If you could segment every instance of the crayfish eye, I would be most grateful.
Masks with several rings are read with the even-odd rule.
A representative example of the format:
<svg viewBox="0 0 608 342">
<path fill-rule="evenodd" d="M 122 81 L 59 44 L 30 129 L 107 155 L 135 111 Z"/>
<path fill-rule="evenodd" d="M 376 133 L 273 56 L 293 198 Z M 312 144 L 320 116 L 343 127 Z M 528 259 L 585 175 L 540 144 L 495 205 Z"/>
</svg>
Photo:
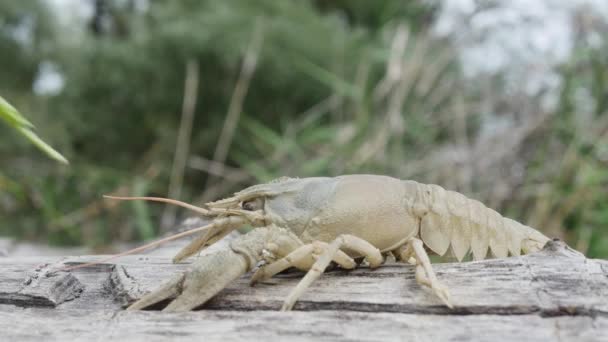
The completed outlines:
<svg viewBox="0 0 608 342">
<path fill-rule="evenodd" d="M 263 198 L 256 198 L 254 199 L 242 202 L 241 205 L 242 209 L 249 211 L 253 211 L 260 210 L 263 208 L 264 203 Z"/>
</svg>

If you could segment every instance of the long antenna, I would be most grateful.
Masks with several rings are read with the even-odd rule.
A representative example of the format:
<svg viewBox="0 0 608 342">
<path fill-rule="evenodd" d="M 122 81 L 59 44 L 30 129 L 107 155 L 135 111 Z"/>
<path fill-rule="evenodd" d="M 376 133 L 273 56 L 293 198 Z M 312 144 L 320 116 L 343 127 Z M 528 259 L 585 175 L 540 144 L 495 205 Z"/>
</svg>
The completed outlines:
<svg viewBox="0 0 608 342">
<path fill-rule="evenodd" d="M 167 203 L 172 204 L 186 208 L 194 211 L 206 216 L 212 215 L 214 214 L 212 211 L 199 207 L 180 201 L 172 199 L 159 197 L 123 197 L 117 196 L 103 195 L 104 198 L 120 200 L 143 200 L 159 202 Z"/>
<path fill-rule="evenodd" d="M 51 273 L 63 271 L 70 271 L 95 265 L 107 262 L 115 259 L 120 257 L 143 251 L 152 247 L 154 247 L 166 242 L 174 240 L 199 232 L 209 229 L 215 224 L 211 223 L 201 227 L 196 228 L 164 238 L 130 250 L 117 254 L 111 256 L 101 260 L 73 266 L 69 266 L 61 268 Z"/>
</svg>

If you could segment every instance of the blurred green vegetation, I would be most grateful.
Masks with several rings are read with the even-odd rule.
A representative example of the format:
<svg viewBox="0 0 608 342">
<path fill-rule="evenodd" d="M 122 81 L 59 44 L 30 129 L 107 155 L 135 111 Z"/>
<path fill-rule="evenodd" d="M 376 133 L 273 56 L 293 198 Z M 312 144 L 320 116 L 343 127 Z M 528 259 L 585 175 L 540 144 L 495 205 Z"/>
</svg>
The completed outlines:
<svg viewBox="0 0 608 342">
<path fill-rule="evenodd" d="M 518 100 L 501 88 L 499 78 L 491 88 L 493 100 L 488 100 L 488 87 L 463 80 L 452 44 L 432 38 L 427 32 L 437 9 L 423 1 L 246 1 L 150 1 L 144 10 L 133 1 L 95 0 L 92 18 L 63 26 L 42 1 L 0 2 L 0 94 L 30 117 L 41 133 L 72 161 L 68 169 L 36 156 L 12 131 L 0 125 L 0 234 L 59 244 L 105 245 L 118 241 L 149 238 L 161 233 L 160 222 L 166 208 L 154 204 L 105 202 L 101 194 L 165 196 L 173 191 L 182 200 L 197 203 L 220 197 L 245 186 L 284 175 L 301 176 L 376 173 L 440 184 L 481 200 L 509 216 L 535 226 L 550 235 L 566 239 L 572 245 L 593 257 L 608 257 L 608 169 L 608 119 L 607 111 L 608 50 L 579 46 L 573 59 L 558 70 L 564 80 L 557 110 L 545 114 L 533 97 L 524 104 L 536 114 L 514 120 L 521 124 L 488 143 L 480 133 L 488 117 L 485 102 L 493 101 L 493 108 L 519 105 Z M 56 95 L 36 95 L 31 91 L 42 64 L 51 63 L 63 77 L 65 87 Z M 198 80 L 198 87 L 190 88 L 196 104 L 191 125 L 185 119 L 185 81 L 190 76 Z M 180 169 L 175 147 L 179 137 L 187 143 L 185 171 Z M 14 38 L 19 29 L 28 31 L 26 42 Z"/>
</svg>

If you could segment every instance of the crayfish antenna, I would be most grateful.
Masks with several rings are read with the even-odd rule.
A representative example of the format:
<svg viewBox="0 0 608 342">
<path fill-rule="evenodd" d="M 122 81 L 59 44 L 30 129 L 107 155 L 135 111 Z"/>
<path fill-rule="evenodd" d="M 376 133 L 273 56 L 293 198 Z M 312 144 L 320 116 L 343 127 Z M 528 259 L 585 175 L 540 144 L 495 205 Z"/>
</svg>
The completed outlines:
<svg viewBox="0 0 608 342">
<path fill-rule="evenodd" d="M 108 199 L 125 200 L 141 200 L 159 202 L 171 204 L 179 206 L 196 212 L 201 214 L 205 216 L 212 216 L 216 214 L 211 211 L 204 208 L 195 206 L 184 202 L 172 199 L 160 197 L 124 197 L 107 195 L 103 195 L 103 197 Z"/>
<path fill-rule="evenodd" d="M 101 260 L 73 266 L 69 266 L 61 268 L 53 272 L 69 271 L 92 266 L 107 262 L 123 256 L 134 254 L 162 244 L 166 242 L 172 241 L 198 232 L 205 231 L 201 238 L 194 240 L 202 243 L 202 246 L 196 246 L 199 250 L 203 248 L 208 240 L 218 233 L 217 231 L 211 231 L 215 223 L 211 223 L 204 226 L 173 235 L 121 253 L 113 255 Z M 120 200 L 142 200 L 167 203 L 179 206 L 196 212 L 205 216 L 216 216 L 218 213 L 180 201 L 167 198 L 157 197 L 126 197 L 103 195 L 104 198 Z M 182 256 L 179 260 L 183 259 L 187 256 Z M 217 241 L 219 239 L 214 239 L 213 242 Z M 221 237 L 225 236 L 227 234 L 223 234 Z M 195 253 L 193 253 L 188 255 L 189 256 Z"/>
<path fill-rule="evenodd" d="M 176 234 L 147 244 L 124 252 L 110 256 L 104 259 L 97 261 L 73 266 L 69 266 L 61 268 L 50 273 L 54 273 L 64 271 L 70 271 L 100 264 L 125 256 L 140 252 L 167 242 L 171 241 L 196 233 L 203 231 L 209 230 L 213 225 L 213 223 L 207 225 Z"/>
</svg>

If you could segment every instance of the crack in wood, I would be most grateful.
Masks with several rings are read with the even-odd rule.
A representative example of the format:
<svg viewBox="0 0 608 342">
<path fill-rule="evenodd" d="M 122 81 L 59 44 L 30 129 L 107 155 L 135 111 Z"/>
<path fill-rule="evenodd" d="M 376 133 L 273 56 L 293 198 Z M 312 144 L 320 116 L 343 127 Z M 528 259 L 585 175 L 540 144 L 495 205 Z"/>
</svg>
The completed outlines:
<svg viewBox="0 0 608 342">
<path fill-rule="evenodd" d="M 40 296 L 28 294 L 12 293 L 6 293 L 0 292 L 0 304 L 7 304 L 16 306 L 21 307 L 55 307 L 56 304 L 46 296 Z"/>
<path fill-rule="evenodd" d="M 124 266 L 116 265 L 112 270 L 106 284 L 104 286 L 112 296 L 115 302 L 119 303 L 121 307 L 126 307 L 126 306 L 145 294 L 145 292 L 141 290 L 139 285 L 135 279 L 129 274 Z"/>
<path fill-rule="evenodd" d="M 389 313 L 460 316 L 483 315 L 514 316 L 527 315 L 536 315 L 540 317 L 555 317 L 570 316 L 593 317 L 608 317 L 608 312 L 581 306 L 560 306 L 553 308 L 544 308 L 534 305 L 527 306 L 521 305 L 499 306 L 460 306 L 450 309 L 442 305 L 404 305 L 369 303 L 356 303 L 345 301 L 320 302 L 316 301 L 299 301 L 293 309 L 297 311 L 338 311 Z M 278 311 L 281 307 L 283 301 L 269 301 L 252 304 L 252 302 L 233 300 L 228 303 L 212 300 L 201 308 L 205 310 L 238 311 Z M 153 310 L 161 310 L 164 306 L 156 306 Z"/>
</svg>

